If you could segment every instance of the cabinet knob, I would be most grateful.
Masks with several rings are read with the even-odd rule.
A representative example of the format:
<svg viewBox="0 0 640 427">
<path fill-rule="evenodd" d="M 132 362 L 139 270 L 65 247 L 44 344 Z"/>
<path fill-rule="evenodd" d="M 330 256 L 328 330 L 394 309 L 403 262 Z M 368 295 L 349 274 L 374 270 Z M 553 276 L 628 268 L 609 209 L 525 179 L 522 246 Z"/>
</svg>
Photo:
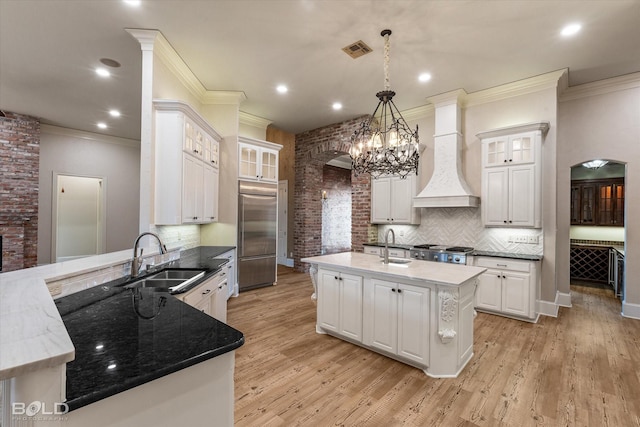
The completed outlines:
<svg viewBox="0 0 640 427">
<path fill-rule="evenodd" d="M 400 289 L 398 289 L 397 292 L 400 293 L 403 291 Z"/>
<path fill-rule="evenodd" d="M 504 161 L 506 164 L 507 160 L 507 159 L 505 159 Z"/>
<path fill-rule="evenodd" d="M 338 277 L 336 276 L 333 277 L 335 278 L 333 279 L 338 280 Z"/>
<path fill-rule="evenodd" d="M 391 289 L 392 292 L 396 292 L 396 289 L 394 288 Z"/>
<path fill-rule="evenodd" d="M 512 162 L 512 159 L 509 159 L 509 162 Z"/>
<path fill-rule="evenodd" d="M 194 153 L 198 154 L 198 150 L 193 150 Z"/>
<path fill-rule="evenodd" d="M 514 221 L 510 220 L 509 219 L 509 223 L 512 223 Z"/>
<path fill-rule="evenodd" d="M 507 222 L 507 220 L 502 221 L 506 224 Z"/>
</svg>

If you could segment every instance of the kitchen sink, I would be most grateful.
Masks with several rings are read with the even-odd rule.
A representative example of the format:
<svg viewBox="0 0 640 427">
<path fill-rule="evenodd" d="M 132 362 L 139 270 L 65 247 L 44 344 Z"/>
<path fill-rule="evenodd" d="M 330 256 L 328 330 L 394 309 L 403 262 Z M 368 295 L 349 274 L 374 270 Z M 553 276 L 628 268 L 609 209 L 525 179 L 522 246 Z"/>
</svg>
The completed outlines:
<svg viewBox="0 0 640 427">
<path fill-rule="evenodd" d="M 164 270 L 148 278 L 151 280 L 155 280 L 159 279 L 166 280 L 187 280 L 192 278 L 196 276 L 202 276 L 204 272 L 201 270 Z"/>
<path fill-rule="evenodd" d="M 169 291 L 173 293 L 178 291 L 198 280 L 204 276 L 204 270 L 164 270 L 149 277 L 141 279 L 124 286 L 128 289 L 145 288 L 156 288 L 169 289 Z"/>
</svg>

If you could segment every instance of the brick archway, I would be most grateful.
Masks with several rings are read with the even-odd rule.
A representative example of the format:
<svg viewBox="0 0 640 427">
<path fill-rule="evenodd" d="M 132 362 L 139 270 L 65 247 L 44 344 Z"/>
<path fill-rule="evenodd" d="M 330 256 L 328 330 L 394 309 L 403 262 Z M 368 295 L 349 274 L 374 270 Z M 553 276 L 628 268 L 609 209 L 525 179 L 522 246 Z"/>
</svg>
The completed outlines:
<svg viewBox="0 0 640 427">
<path fill-rule="evenodd" d="M 308 265 L 300 262 L 301 258 L 320 255 L 322 247 L 322 206 L 321 193 L 323 182 L 323 166 L 332 159 L 349 152 L 350 146 L 350 137 L 364 118 L 360 117 L 355 119 L 302 133 L 296 135 L 295 150 L 294 228 L 294 267 L 299 271 L 308 271 Z M 362 244 L 369 240 L 369 235 L 373 233 L 377 235 L 377 227 L 375 233 L 370 223 L 370 177 L 366 175 L 355 176 L 352 172 L 352 207 L 351 211 L 352 221 L 351 234 L 352 250 L 362 251 Z"/>
</svg>

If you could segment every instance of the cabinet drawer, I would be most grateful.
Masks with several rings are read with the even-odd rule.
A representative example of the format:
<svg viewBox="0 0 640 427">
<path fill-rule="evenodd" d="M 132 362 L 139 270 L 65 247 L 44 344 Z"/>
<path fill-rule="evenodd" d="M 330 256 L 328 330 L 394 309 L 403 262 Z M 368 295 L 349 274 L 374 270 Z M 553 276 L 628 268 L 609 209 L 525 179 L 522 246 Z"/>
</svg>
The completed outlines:
<svg viewBox="0 0 640 427">
<path fill-rule="evenodd" d="M 184 296 L 183 301 L 188 304 L 194 306 L 198 306 L 204 298 L 209 298 L 216 288 L 218 284 L 211 280 L 204 283 L 196 288 L 192 290 Z"/>
<path fill-rule="evenodd" d="M 524 272 L 529 272 L 531 266 L 529 262 L 523 261 L 517 261 L 509 259 L 498 258 L 488 257 L 477 257 L 475 262 L 476 266 L 495 269 L 500 270 L 506 270 Z"/>
<path fill-rule="evenodd" d="M 390 248 L 388 252 L 390 257 L 403 258 L 408 258 L 408 255 L 405 250 L 401 249 L 392 249 Z"/>
<path fill-rule="evenodd" d="M 368 254 L 381 255 L 381 248 L 376 246 L 364 246 L 364 253 Z"/>
</svg>

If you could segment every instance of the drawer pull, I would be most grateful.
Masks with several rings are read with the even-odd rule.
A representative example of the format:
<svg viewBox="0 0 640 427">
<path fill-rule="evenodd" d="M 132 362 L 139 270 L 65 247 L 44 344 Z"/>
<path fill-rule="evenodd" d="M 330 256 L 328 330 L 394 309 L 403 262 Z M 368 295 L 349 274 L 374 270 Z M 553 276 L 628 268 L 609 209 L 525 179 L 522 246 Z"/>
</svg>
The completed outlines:
<svg viewBox="0 0 640 427">
<path fill-rule="evenodd" d="M 211 289 L 208 289 L 204 291 L 203 290 L 202 295 L 205 295 L 211 292 Z"/>
<path fill-rule="evenodd" d="M 507 264 L 496 264 L 497 266 L 502 267 L 507 267 Z"/>
</svg>

